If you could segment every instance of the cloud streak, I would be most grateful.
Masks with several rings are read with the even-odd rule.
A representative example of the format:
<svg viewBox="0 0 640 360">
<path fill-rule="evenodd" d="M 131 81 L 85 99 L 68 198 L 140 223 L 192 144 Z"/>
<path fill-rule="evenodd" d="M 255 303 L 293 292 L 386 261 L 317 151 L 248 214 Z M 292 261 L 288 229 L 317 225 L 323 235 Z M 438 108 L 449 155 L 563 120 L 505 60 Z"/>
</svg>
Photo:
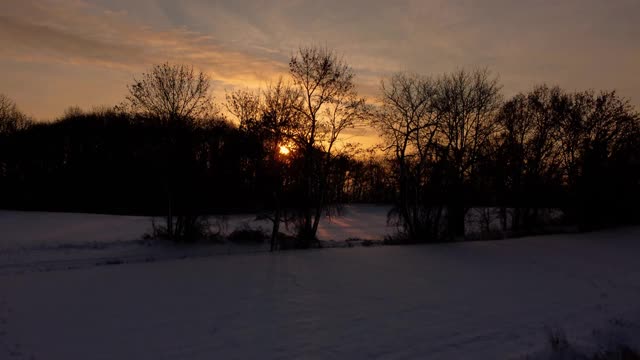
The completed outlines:
<svg viewBox="0 0 640 360">
<path fill-rule="evenodd" d="M 269 74 L 283 70 L 283 64 L 266 57 L 246 54 L 224 46 L 213 36 L 191 31 L 185 27 L 158 29 L 138 24 L 123 11 L 117 12 L 103 9 L 81 1 L 66 2 L 58 1 L 23 1 L 8 0 L 11 12 L 0 16 L 0 56 L 23 61 L 54 62 L 102 66 L 125 70 L 137 71 L 152 64 L 166 61 L 190 63 L 208 72 L 218 81 L 231 84 L 262 81 Z"/>
<path fill-rule="evenodd" d="M 25 108 L 36 108 L 36 113 L 53 116 L 75 100 L 65 94 L 65 87 L 83 88 L 93 92 L 93 97 L 80 98 L 81 105 L 117 98 L 113 89 L 118 87 L 123 95 L 127 79 L 156 63 L 167 61 L 191 64 L 209 73 L 216 81 L 218 92 L 235 87 L 256 87 L 284 72 L 290 55 L 301 44 L 317 43 L 337 49 L 356 70 L 362 91 L 369 96 L 375 96 L 380 78 L 396 71 L 406 70 L 428 74 L 438 74 L 468 66 L 486 66 L 500 75 L 507 96 L 540 83 L 558 84 L 568 89 L 616 89 L 640 105 L 640 42 L 640 3 L 636 0 L 568 0 L 564 1 L 538 0 L 525 2 L 504 0 L 399 0 L 391 3 L 385 0 L 276 0 L 268 2 L 256 0 L 137 0 L 4 0 L 0 23 L 0 76 L 15 79 L 15 73 L 26 74 L 25 83 L 32 83 L 33 96 L 23 87 L 0 88 L 0 92 L 17 93 Z M 57 96 L 61 109 L 41 108 L 34 99 L 47 98 L 47 103 L 52 104 Z M 29 64 L 40 64 L 51 72 L 29 76 Z M 43 75 L 52 81 L 46 95 L 37 83 Z M 98 79 L 103 86 L 90 88 Z"/>
</svg>

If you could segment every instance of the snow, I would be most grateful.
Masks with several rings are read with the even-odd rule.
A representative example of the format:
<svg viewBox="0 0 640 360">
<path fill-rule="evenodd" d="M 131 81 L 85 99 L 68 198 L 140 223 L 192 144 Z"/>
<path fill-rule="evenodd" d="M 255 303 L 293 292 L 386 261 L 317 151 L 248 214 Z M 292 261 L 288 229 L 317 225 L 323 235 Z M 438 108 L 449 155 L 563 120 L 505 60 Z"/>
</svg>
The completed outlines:
<svg viewBox="0 0 640 360">
<path fill-rule="evenodd" d="M 393 234 L 396 230 L 394 226 L 387 225 L 387 214 L 390 210 L 390 206 L 380 205 L 347 205 L 342 208 L 339 214 L 330 217 L 326 217 L 320 222 L 317 236 L 321 240 L 345 240 L 350 239 L 373 240 L 381 240 L 387 235 Z"/>
<path fill-rule="evenodd" d="M 92 245 L 98 247 L 139 240 L 142 235 L 151 231 L 151 218 L 142 216 L 122 216 L 91 214 L 69 213 L 28 212 L 0 210 L 0 251 L 5 250 L 36 249 L 82 246 Z M 338 216 L 326 216 L 321 220 L 317 236 L 322 240 L 345 240 L 349 238 L 379 240 L 396 229 L 386 225 L 386 217 L 389 207 L 372 205 L 345 205 Z M 271 223 L 267 220 L 257 220 L 255 215 L 246 214 L 226 216 L 226 234 L 245 225 L 270 232 Z"/>
<path fill-rule="evenodd" d="M 0 254 L 7 251 L 56 249 L 61 248 L 100 248 L 118 246 L 133 245 L 139 241 L 145 233 L 151 232 L 152 218 L 141 216 L 124 216 L 72 213 L 27 212 L 0 210 Z M 321 241 L 342 241 L 350 239 L 369 240 L 380 240 L 396 231 L 395 227 L 387 224 L 387 217 L 390 207 L 386 205 L 357 204 L 343 206 L 339 213 L 323 217 L 320 223 L 317 235 Z M 501 227 L 498 208 L 474 208 L 469 211 L 466 218 L 466 227 L 468 235 L 480 232 L 485 226 L 494 231 L 500 231 Z M 271 223 L 267 220 L 256 220 L 256 214 L 237 214 L 223 217 L 223 232 L 227 234 L 234 230 L 245 227 L 260 228 L 269 234 L 271 230 Z M 221 218 L 211 217 L 212 230 L 217 230 L 217 224 Z M 560 214 L 555 212 L 550 219 L 558 218 Z M 281 231 L 287 231 L 283 224 Z M 291 226 L 288 232 L 294 231 Z M 510 216 L 511 209 L 506 214 Z"/>
<path fill-rule="evenodd" d="M 0 221 L 0 359 L 333 359 L 513 359 L 545 351 L 545 327 L 563 328 L 571 342 L 586 345 L 592 342 L 592 331 L 622 320 L 636 331 L 640 317 L 640 227 L 594 233 L 533 237 L 514 240 L 460 243 L 424 246 L 387 246 L 226 255 L 233 251 L 219 246 L 190 247 L 130 245 L 148 227 L 147 218 L 97 215 L 1 212 Z M 355 208 L 320 228 L 326 238 L 367 237 L 381 238 L 386 228 L 383 208 Z"/>
<path fill-rule="evenodd" d="M 139 239 L 144 233 L 150 229 L 151 221 L 149 217 L 122 216 L 91 214 L 39 212 L 29 212 L 0 210 L 0 230 L 3 234 L 0 238 L 0 250 L 9 250 L 50 247 L 66 245 L 93 244 L 100 244 Z"/>
</svg>

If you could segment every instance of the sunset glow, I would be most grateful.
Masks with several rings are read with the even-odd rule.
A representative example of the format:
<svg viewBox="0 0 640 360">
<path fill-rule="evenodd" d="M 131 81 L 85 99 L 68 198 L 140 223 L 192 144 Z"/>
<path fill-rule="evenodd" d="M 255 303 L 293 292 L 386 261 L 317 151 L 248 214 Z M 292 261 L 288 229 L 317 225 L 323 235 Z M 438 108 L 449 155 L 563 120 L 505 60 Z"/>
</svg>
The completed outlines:
<svg viewBox="0 0 640 360">
<path fill-rule="evenodd" d="M 165 0 L 141 1 L 4 0 L 0 25 L 0 75 L 3 92 L 39 120 L 51 120 L 63 114 L 68 106 L 77 105 L 85 109 L 100 105 L 116 105 L 126 96 L 126 86 L 132 78 L 153 64 L 168 61 L 193 65 L 209 74 L 216 82 L 212 89 L 217 100 L 224 99 L 225 91 L 244 87 L 257 88 L 286 73 L 289 57 L 299 44 L 322 43 L 344 54 L 357 73 L 356 82 L 362 95 L 375 100 L 380 79 L 392 72 L 402 70 L 438 74 L 474 64 L 485 66 L 500 75 L 506 95 L 526 90 L 534 83 L 549 83 L 572 89 L 616 89 L 637 104 L 640 98 L 638 61 L 640 28 L 640 1 L 607 2 L 592 0 L 555 4 L 543 2 L 505 2 L 490 0 L 477 7 L 464 6 L 465 2 L 429 1 L 402 1 L 390 3 L 382 0 L 320 3 L 309 1 L 286 2 L 276 1 L 269 6 L 254 0 L 240 2 L 225 0 L 212 2 L 189 0 L 177 2 Z M 340 8 L 341 17 L 334 16 L 336 6 Z M 509 31 L 496 31 L 497 18 L 501 28 Z M 313 14 L 312 22 L 305 14 Z"/>
<path fill-rule="evenodd" d="M 279 148 L 279 153 L 282 155 L 286 156 L 290 154 L 290 150 L 287 146 L 281 145 Z"/>
</svg>

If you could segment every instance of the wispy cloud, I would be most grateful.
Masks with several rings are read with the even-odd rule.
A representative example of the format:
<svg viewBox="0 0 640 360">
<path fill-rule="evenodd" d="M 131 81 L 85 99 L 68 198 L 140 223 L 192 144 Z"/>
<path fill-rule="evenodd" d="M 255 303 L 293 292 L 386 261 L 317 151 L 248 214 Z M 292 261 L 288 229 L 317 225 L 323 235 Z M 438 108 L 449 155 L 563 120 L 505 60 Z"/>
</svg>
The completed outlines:
<svg viewBox="0 0 640 360">
<path fill-rule="evenodd" d="M 86 64 L 131 70 L 138 70 L 152 64 L 165 61 L 189 63 L 206 71 L 218 81 L 232 84 L 263 81 L 268 76 L 283 69 L 283 64 L 266 57 L 247 54 L 220 44 L 214 36 L 193 31 L 185 27 L 171 27 L 156 29 L 146 25 L 139 25 L 123 11 L 106 10 L 82 1 L 58 1 L 6 0 L 11 11 L 0 16 L 0 56 L 27 61 Z"/>
<path fill-rule="evenodd" d="M 46 98 L 50 105 L 58 98 L 60 109 L 74 101 L 89 104 L 117 98 L 112 89 L 125 89 L 126 81 L 152 64 L 167 61 L 191 64 L 209 73 L 216 81 L 219 97 L 225 88 L 258 86 L 286 71 L 287 59 L 299 45 L 313 43 L 329 46 L 341 52 L 356 70 L 360 87 L 367 96 L 375 96 L 380 78 L 400 69 L 434 75 L 467 66 L 486 66 L 500 75 L 507 95 L 525 90 L 538 83 L 557 84 L 569 89 L 616 89 L 640 105 L 640 41 L 640 3 L 636 0 L 568 0 L 560 2 L 549 0 L 521 1 L 499 0 L 349 0 L 272 0 L 216 0 L 3 0 L 0 28 L 0 77 L 12 78 L 11 87 L 0 91 L 17 94 L 27 107 L 40 107 L 34 99 Z M 74 100 L 64 91 L 65 87 L 83 88 L 94 93 Z M 33 85 L 29 91 L 23 86 L 16 86 L 18 71 Z M 30 64 L 40 64 L 51 71 L 35 73 L 27 70 Z M 38 81 L 43 75 L 52 82 L 47 88 L 38 88 Z M 53 105 L 36 112 L 51 115 Z M 103 86 L 94 87 L 98 79 Z"/>
</svg>

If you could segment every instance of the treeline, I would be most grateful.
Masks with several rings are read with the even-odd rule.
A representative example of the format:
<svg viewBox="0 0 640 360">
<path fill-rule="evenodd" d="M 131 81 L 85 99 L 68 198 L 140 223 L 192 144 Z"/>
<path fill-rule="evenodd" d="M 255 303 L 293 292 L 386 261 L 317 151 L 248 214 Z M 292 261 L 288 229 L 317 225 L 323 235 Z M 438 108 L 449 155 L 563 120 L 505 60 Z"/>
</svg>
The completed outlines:
<svg viewBox="0 0 640 360">
<path fill-rule="evenodd" d="M 431 78 L 414 74 L 398 74 L 382 83 L 382 105 L 374 116 L 373 123 L 384 136 L 387 152 L 393 160 L 398 188 L 396 215 L 403 229 L 399 240 L 414 241 L 425 239 L 457 239 L 465 236 L 465 216 L 472 207 L 499 207 L 503 232 L 526 233 L 538 230 L 543 224 L 541 210 L 547 208 L 562 209 L 566 222 L 589 229 L 618 224 L 638 223 L 640 191 L 640 117 L 628 100 L 621 98 L 614 92 L 567 92 L 557 87 L 539 86 L 504 101 L 498 81 L 487 70 L 460 71 Z"/>
<path fill-rule="evenodd" d="M 319 47 L 300 48 L 289 63 L 290 76 L 257 91 L 239 90 L 228 92 L 224 103 L 216 106 L 210 95 L 210 78 L 186 65 L 158 64 L 130 85 L 128 98 L 116 107 L 87 111 L 71 108 L 62 118 L 50 123 L 31 122 L 7 97 L 0 97 L 0 207 L 4 208 L 163 215 L 165 234 L 176 239 L 197 238 L 202 214 L 241 212 L 260 213 L 273 222 L 272 245 L 277 248 L 283 222 L 294 223 L 300 248 L 313 245 L 321 216 L 334 204 L 353 202 L 393 203 L 391 217 L 400 225 L 396 241 L 437 241 L 461 238 L 465 233 L 465 216 L 472 207 L 494 207 L 500 210 L 503 229 L 518 233 L 533 231 L 542 224 L 540 209 L 561 208 L 566 221 L 587 228 L 639 222 L 640 215 L 640 117 L 629 101 L 612 92 L 568 92 L 556 87 L 540 86 L 505 100 L 498 80 L 487 70 L 462 70 L 434 77 L 402 72 L 382 81 L 375 107 L 357 94 L 353 69 L 332 51 Z M 361 126 L 375 127 L 382 138 L 377 149 L 363 149 L 344 142 L 345 131 Z M 225 119 L 225 111 L 237 121 Z"/>
<path fill-rule="evenodd" d="M 267 161 L 268 148 L 258 135 L 239 128 L 237 124 L 222 118 L 213 118 L 188 127 L 170 127 L 155 120 L 109 109 L 85 111 L 73 109 L 55 122 L 28 122 L 18 131 L 1 133 L 0 138 L 0 207 L 8 209 L 63 211 L 128 214 L 165 215 L 168 208 L 169 175 L 175 174 L 176 191 L 190 193 L 175 195 L 179 198 L 188 197 L 193 211 L 202 214 L 220 214 L 263 211 L 273 206 L 273 171 Z M 392 199 L 377 182 L 386 181 L 386 174 L 378 161 L 340 154 L 333 159 L 335 174 L 331 174 L 333 198 L 341 202 L 384 202 Z M 287 196 L 296 199 L 295 190 L 300 187 L 297 172 L 301 166 L 299 159 L 293 151 L 287 159 L 282 175 L 286 180 Z M 171 155 L 169 148 L 172 142 L 177 150 Z"/>
</svg>

